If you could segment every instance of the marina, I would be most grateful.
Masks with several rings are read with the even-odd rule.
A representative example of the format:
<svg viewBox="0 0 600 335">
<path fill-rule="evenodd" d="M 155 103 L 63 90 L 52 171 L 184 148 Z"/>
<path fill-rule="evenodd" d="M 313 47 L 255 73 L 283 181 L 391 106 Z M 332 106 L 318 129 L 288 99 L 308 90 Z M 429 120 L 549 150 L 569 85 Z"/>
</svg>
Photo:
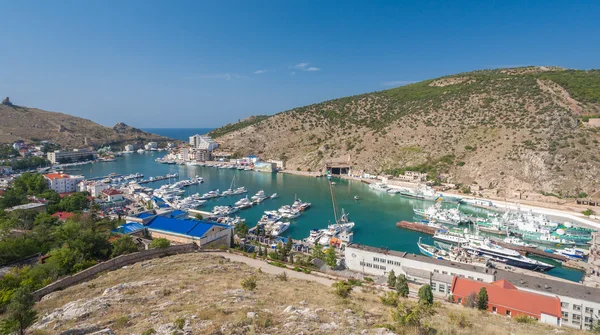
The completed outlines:
<svg viewBox="0 0 600 335">
<path fill-rule="evenodd" d="M 82 174 L 87 178 L 97 178 L 110 175 L 111 173 L 125 175 L 136 172 L 149 176 L 162 176 L 177 174 L 179 180 L 188 180 L 200 175 L 205 182 L 183 188 L 184 192 L 181 196 L 186 197 L 196 194 L 204 194 L 217 189 L 226 190 L 230 188 L 234 177 L 236 187 L 244 186 L 248 193 L 210 198 L 199 209 L 210 213 L 215 206 L 233 206 L 247 196 L 251 202 L 251 197 L 262 189 L 267 196 L 277 193 L 277 197 L 256 203 L 234 214 L 246 219 L 246 223 L 250 228 L 254 227 L 265 213 L 291 204 L 297 198 L 305 199 L 312 203 L 311 209 L 299 216 L 290 220 L 290 225 L 282 232 L 283 236 L 290 236 L 297 240 L 302 240 L 310 236 L 312 231 L 327 228 L 329 222 L 336 222 L 331 207 L 331 195 L 327 178 L 309 178 L 287 174 L 266 173 L 233 169 L 221 169 L 190 165 L 162 164 L 155 162 L 155 158 L 162 157 L 164 153 L 147 151 L 118 157 L 116 162 L 109 164 L 93 164 L 82 166 Z M 435 203 L 371 189 L 366 183 L 334 178 L 336 199 L 339 209 L 343 208 L 352 215 L 354 238 L 355 243 L 387 247 L 391 249 L 413 253 L 420 253 L 416 243 L 421 236 L 423 243 L 434 244 L 430 227 L 419 225 L 419 230 L 396 229 L 397 223 L 406 222 L 407 226 L 415 220 L 414 209 L 426 210 Z M 559 265 L 547 273 L 574 281 L 580 281 L 583 272 L 564 268 Z M 168 179 L 150 181 L 144 186 L 155 189 L 170 183 Z M 461 211 L 468 215 L 475 216 L 482 210 L 462 204 Z M 441 205 L 449 209 L 456 207 L 455 202 Z"/>
</svg>

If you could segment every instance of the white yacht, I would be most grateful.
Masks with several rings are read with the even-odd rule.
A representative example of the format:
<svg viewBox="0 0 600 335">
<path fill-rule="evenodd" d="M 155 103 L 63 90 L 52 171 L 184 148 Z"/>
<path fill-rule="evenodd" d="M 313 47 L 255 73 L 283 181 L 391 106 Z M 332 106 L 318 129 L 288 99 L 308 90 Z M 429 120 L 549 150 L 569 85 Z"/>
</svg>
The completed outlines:
<svg viewBox="0 0 600 335">
<path fill-rule="evenodd" d="M 387 184 L 383 183 L 374 183 L 369 185 L 369 188 L 378 191 L 387 192 L 389 188 L 389 187 Z"/>
<path fill-rule="evenodd" d="M 281 234 L 285 232 L 289 228 L 290 224 L 289 222 L 283 222 L 279 221 L 275 223 L 274 222 L 271 232 L 271 236 L 275 237 L 276 236 L 281 236 Z"/>
</svg>

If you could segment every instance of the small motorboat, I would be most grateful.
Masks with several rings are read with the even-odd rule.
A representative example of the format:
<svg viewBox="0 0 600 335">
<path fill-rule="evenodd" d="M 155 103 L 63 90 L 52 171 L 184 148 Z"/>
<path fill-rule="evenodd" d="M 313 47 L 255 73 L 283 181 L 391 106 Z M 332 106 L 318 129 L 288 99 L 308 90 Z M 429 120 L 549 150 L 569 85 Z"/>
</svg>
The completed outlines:
<svg viewBox="0 0 600 335">
<path fill-rule="evenodd" d="M 358 201 L 359 199 L 359 197 L 360 196 L 356 195 L 353 197 L 355 198 L 353 199 Z"/>
<path fill-rule="evenodd" d="M 273 193 L 270 197 L 272 199 L 274 199 L 278 197 L 278 194 L 277 193 Z"/>
</svg>

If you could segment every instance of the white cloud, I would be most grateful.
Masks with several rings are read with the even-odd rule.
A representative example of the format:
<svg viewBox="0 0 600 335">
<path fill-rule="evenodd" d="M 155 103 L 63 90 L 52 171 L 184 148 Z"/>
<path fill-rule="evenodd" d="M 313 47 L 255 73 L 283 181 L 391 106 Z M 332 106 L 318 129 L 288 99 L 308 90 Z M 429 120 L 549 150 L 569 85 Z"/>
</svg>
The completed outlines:
<svg viewBox="0 0 600 335">
<path fill-rule="evenodd" d="M 263 74 L 269 71 L 264 69 L 259 69 L 261 70 L 254 71 L 254 74 L 258 75 Z"/>
<path fill-rule="evenodd" d="M 383 81 L 382 86 L 401 86 L 410 84 L 415 83 L 415 81 L 411 81 L 400 80 L 396 81 L 392 81 L 384 82 Z"/>
<path fill-rule="evenodd" d="M 317 67 L 312 66 L 308 66 L 311 64 L 306 62 L 302 62 L 290 67 L 301 71 L 310 72 L 320 71 L 321 69 Z"/>
</svg>

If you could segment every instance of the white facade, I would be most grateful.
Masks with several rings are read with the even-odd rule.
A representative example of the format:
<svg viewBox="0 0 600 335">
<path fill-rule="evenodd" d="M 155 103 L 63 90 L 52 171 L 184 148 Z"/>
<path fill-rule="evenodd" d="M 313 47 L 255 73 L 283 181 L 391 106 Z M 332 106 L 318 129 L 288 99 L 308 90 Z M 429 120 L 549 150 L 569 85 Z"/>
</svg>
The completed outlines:
<svg viewBox="0 0 600 335">
<path fill-rule="evenodd" d="M 365 274 L 386 277 L 392 269 L 396 275 L 403 274 L 411 281 L 421 284 L 430 284 L 435 295 L 448 295 L 450 291 L 453 276 L 458 276 L 489 283 L 494 281 L 495 277 L 492 271 L 481 267 L 471 266 L 432 259 L 424 256 L 389 250 L 389 251 L 361 245 L 352 244 L 345 247 L 345 262 L 348 269 Z"/>
<path fill-rule="evenodd" d="M 158 147 L 158 146 L 157 142 L 149 142 L 145 145 L 145 149 L 147 150 L 151 150 L 159 148 Z"/>
<path fill-rule="evenodd" d="M 84 176 L 73 176 L 65 174 L 48 174 L 44 176 L 48 185 L 51 189 L 58 193 L 67 193 L 76 192 L 78 189 L 78 184 L 84 180 Z"/>
<path fill-rule="evenodd" d="M 103 182 L 95 182 L 87 184 L 84 182 L 81 183 L 80 191 L 85 191 L 89 192 L 91 196 L 96 197 L 100 196 L 101 192 L 104 190 L 109 188 L 109 185 Z"/>
<path fill-rule="evenodd" d="M 193 148 L 198 149 L 207 150 L 210 152 L 218 148 L 219 144 L 212 139 L 212 138 L 208 136 L 204 136 L 196 134 L 197 135 L 190 136 L 189 141 L 190 144 Z"/>
<path fill-rule="evenodd" d="M 133 152 L 135 149 L 133 145 L 129 144 L 130 145 L 125 145 L 124 148 L 125 151 L 128 152 Z"/>
<path fill-rule="evenodd" d="M 95 159 L 97 152 L 85 149 L 75 149 L 72 151 L 63 151 L 59 150 L 52 152 L 47 152 L 47 158 L 50 162 L 54 164 L 64 162 L 73 162 L 88 158 L 91 159 Z"/>
</svg>

